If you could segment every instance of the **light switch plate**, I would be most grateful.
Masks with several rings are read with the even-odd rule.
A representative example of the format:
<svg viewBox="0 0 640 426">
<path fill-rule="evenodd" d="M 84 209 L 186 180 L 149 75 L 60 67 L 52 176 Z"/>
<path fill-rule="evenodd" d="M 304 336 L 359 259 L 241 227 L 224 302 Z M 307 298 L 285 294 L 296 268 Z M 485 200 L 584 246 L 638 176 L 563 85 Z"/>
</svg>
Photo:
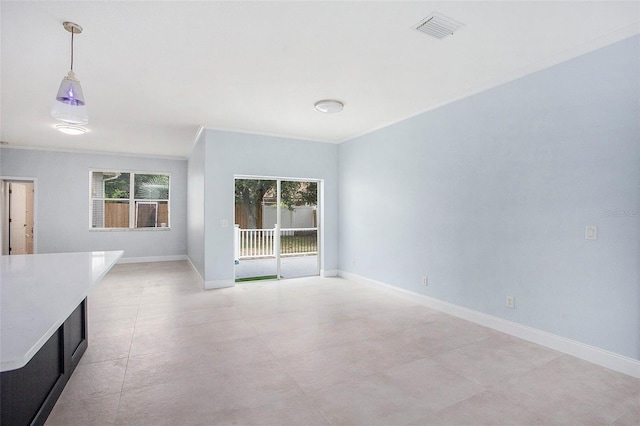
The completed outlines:
<svg viewBox="0 0 640 426">
<path fill-rule="evenodd" d="M 223 220 L 225 219 L 219 221 L 220 225 L 221 228 L 225 228 L 228 227 L 229 223 L 228 220 Z"/>
<path fill-rule="evenodd" d="M 585 239 L 590 240 L 597 240 L 597 227 L 592 225 L 587 225 L 585 228 Z"/>
<path fill-rule="evenodd" d="M 511 308 L 515 308 L 515 297 L 513 296 L 506 296 L 506 307 Z"/>
</svg>

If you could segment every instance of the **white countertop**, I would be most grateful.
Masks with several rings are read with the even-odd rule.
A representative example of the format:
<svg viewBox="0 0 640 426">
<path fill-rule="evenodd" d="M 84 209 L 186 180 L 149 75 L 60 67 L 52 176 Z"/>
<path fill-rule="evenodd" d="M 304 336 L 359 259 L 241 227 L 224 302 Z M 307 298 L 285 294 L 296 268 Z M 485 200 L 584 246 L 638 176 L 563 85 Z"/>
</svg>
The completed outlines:
<svg viewBox="0 0 640 426">
<path fill-rule="evenodd" d="M 123 254 L 121 251 L 66 253 L 0 256 L 0 371 L 8 371 L 23 367 L 64 322 L 67 318 L 87 296 L 92 288 L 111 268 Z"/>
</svg>

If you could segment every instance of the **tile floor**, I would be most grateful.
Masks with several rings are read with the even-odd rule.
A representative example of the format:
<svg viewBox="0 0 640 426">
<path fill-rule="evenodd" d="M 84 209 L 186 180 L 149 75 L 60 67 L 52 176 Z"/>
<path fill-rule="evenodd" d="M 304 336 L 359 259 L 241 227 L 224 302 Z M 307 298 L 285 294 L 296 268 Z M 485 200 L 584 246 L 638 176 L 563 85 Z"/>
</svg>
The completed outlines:
<svg viewBox="0 0 640 426">
<path fill-rule="evenodd" d="M 380 291 L 338 278 L 310 278 L 241 284 L 231 289 L 201 291 L 197 278 L 186 262 L 117 265 L 94 290 L 89 300 L 90 345 L 49 418 L 47 425 L 476 425 L 484 424 L 505 425 L 636 425 L 640 424 L 640 380 L 630 377 L 423 307 Z"/>
</svg>

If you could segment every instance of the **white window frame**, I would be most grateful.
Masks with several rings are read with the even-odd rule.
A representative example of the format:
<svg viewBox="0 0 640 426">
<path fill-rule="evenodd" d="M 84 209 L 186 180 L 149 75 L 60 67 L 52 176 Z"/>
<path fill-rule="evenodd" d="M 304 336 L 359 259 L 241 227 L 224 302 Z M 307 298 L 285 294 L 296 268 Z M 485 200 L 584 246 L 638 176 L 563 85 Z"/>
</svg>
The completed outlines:
<svg viewBox="0 0 640 426">
<path fill-rule="evenodd" d="M 170 172 L 121 170 L 113 169 L 96 168 L 89 170 L 89 230 L 101 232 L 104 231 L 126 231 L 130 230 L 141 231 L 163 231 L 170 230 L 171 214 L 171 185 L 172 177 Z M 105 228 L 103 220 L 102 227 L 93 227 L 93 209 L 94 201 L 124 201 L 128 203 L 129 209 L 129 227 L 115 227 Z M 129 198 L 117 198 L 93 197 L 93 173 L 118 173 L 130 175 L 129 192 Z M 135 174 L 150 175 L 157 175 L 168 176 L 169 180 L 169 187 L 167 199 L 143 199 L 135 198 Z M 158 205 L 167 202 L 167 222 L 165 227 L 160 226 L 152 227 L 137 227 L 137 216 L 138 210 L 137 206 L 139 203 L 150 204 L 156 204 L 156 225 L 158 225 L 157 221 Z"/>
</svg>

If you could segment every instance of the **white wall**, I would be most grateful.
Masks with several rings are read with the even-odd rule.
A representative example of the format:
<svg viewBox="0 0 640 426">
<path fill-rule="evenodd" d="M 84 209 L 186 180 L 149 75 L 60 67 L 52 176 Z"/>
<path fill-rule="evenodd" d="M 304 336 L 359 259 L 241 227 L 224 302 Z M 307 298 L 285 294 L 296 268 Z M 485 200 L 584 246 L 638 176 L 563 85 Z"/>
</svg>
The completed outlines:
<svg viewBox="0 0 640 426">
<path fill-rule="evenodd" d="M 640 37 L 635 37 L 353 140 L 339 146 L 339 269 L 640 360 L 640 106 L 637 98 L 640 91 Z M 585 225 L 598 225 L 598 241 L 585 240 Z M 516 309 L 505 308 L 505 296 L 515 295 Z M 421 276 L 429 276 L 429 287 L 422 286 Z"/>
<path fill-rule="evenodd" d="M 44 151 L 2 148 L 1 167 L 3 176 L 37 178 L 36 202 L 37 206 L 36 219 L 38 253 L 48 253 L 105 250 L 124 250 L 124 258 L 131 258 L 186 255 L 186 192 L 187 164 L 186 160 L 153 159 L 140 157 Z M 89 172 L 91 168 L 117 169 L 138 171 L 171 172 L 170 202 L 171 230 L 89 231 Z"/>
<path fill-rule="evenodd" d="M 233 284 L 234 278 L 233 228 L 234 218 L 234 176 L 239 175 L 315 179 L 323 179 L 324 197 L 320 214 L 324 221 L 323 234 L 324 256 L 321 260 L 321 268 L 324 272 L 337 270 L 337 232 L 337 145 L 257 135 L 208 130 L 206 134 L 205 195 L 205 281 L 212 281 L 216 285 Z M 220 227 L 220 220 L 226 220 L 230 226 L 224 228 Z"/>
<path fill-rule="evenodd" d="M 187 213 L 188 217 L 187 224 L 188 256 L 191 262 L 200 275 L 204 278 L 205 251 L 204 253 L 205 230 L 205 188 L 204 184 L 205 170 L 205 132 L 200 132 L 188 160 L 187 206 Z"/>
</svg>

